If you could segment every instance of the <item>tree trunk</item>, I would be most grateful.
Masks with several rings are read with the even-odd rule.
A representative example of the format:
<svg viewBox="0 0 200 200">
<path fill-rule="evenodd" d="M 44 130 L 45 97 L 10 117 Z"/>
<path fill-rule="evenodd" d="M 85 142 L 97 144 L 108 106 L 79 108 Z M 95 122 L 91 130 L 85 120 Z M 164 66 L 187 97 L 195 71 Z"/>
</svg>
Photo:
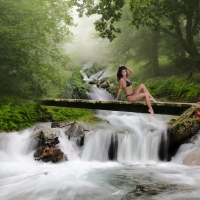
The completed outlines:
<svg viewBox="0 0 200 200">
<path fill-rule="evenodd" d="M 159 40 L 160 42 L 160 31 L 153 31 L 153 35 L 152 36 L 153 40 L 152 47 L 152 61 L 151 59 L 152 70 L 153 72 L 152 71 L 152 76 L 155 77 L 160 76 L 160 70 L 158 58 Z"/>
</svg>

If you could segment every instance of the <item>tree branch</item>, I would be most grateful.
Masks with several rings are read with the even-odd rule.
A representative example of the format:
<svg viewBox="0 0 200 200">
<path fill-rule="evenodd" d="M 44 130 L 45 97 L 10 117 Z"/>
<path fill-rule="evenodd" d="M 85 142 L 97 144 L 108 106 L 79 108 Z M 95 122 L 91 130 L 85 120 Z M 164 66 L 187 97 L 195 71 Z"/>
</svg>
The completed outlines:
<svg viewBox="0 0 200 200">
<path fill-rule="evenodd" d="M 176 39 L 178 39 L 177 35 L 171 32 L 167 29 L 163 27 L 160 27 L 159 29 L 164 32 L 173 37 Z"/>
<path fill-rule="evenodd" d="M 198 28 L 200 21 L 200 15 L 199 8 L 200 10 L 199 1 L 198 4 L 195 9 L 195 15 L 197 16 L 195 16 L 193 25 L 192 30 L 193 36 Z"/>
</svg>

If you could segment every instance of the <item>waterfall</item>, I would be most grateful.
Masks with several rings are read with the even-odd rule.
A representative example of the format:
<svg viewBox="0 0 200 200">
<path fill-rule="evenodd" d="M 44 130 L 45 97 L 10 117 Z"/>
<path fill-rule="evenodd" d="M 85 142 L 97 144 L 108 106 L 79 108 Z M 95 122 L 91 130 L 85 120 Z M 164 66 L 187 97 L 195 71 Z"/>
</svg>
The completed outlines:
<svg viewBox="0 0 200 200">
<path fill-rule="evenodd" d="M 152 163 L 159 162 L 159 151 L 164 151 L 165 157 L 167 156 L 166 153 L 166 142 L 162 146 L 161 143 L 162 141 L 167 142 L 167 123 L 165 123 L 169 121 L 169 116 L 164 116 L 158 115 L 154 117 L 149 114 L 131 113 L 124 112 L 106 111 L 97 111 L 97 117 L 101 119 L 109 122 L 113 128 L 110 131 L 109 128 L 99 129 L 95 131 L 88 133 L 85 138 L 85 146 L 81 158 L 85 160 L 93 160 L 106 161 L 110 159 L 114 159 L 120 162 L 131 163 Z M 96 100 L 112 100 L 114 99 L 110 93 L 105 89 L 99 88 L 95 85 L 93 85 L 91 91 L 87 93 L 89 99 Z M 86 74 L 82 70 L 82 73 L 86 80 L 90 80 L 95 79 L 99 76 L 100 72 L 97 73 L 88 78 Z"/>
<path fill-rule="evenodd" d="M 79 147 L 76 143 L 76 139 L 71 138 L 70 141 L 64 132 L 66 128 L 61 128 L 59 138 L 61 142 L 59 145 L 60 149 L 68 156 L 69 160 L 99 161 L 104 162 L 111 160 L 115 160 L 121 163 L 130 163 L 134 164 L 143 163 L 141 164 L 155 163 L 159 162 L 160 158 L 159 154 L 161 150 L 167 150 L 161 144 L 162 140 L 167 141 L 167 135 L 166 131 L 167 127 L 166 121 L 169 121 L 169 117 L 158 115 L 155 117 L 148 114 L 133 113 L 109 111 L 102 110 L 104 111 L 97 111 L 97 117 L 106 122 L 92 126 L 95 129 L 85 133 L 84 147 Z M 37 146 L 37 142 L 32 138 L 34 127 L 20 132 L 6 133 L 0 133 L 0 160 L 7 160 L 12 159 L 16 160 L 33 159 L 32 155 Z M 86 94 L 90 99 L 105 100 L 113 99 L 112 95 L 108 93 L 105 89 L 99 88 L 95 85 L 93 85 L 92 90 Z M 45 125 L 40 125 L 46 128 L 50 128 L 50 123 L 46 123 Z M 92 80 L 86 76 L 82 70 L 82 72 L 86 80 Z M 94 77 L 98 77 L 99 73 L 92 76 Z"/>
<path fill-rule="evenodd" d="M 154 200 L 161 199 L 199 199 L 200 171 L 199 167 L 191 168 L 180 164 L 185 155 L 200 145 L 200 139 L 196 139 L 194 144 L 183 144 L 171 162 L 164 162 L 160 160 L 160 153 L 166 151 L 167 129 L 167 123 L 170 117 L 161 115 L 154 117 L 149 114 L 142 114 L 138 113 L 107 111 L 102 111 L 97 111 L 96 116 L 103 120 L 95 124 L 81 123 L 86 128 L 85 137 L 83 146 L 77 145 L 77 139 L 71 136 L 70 141 L 65 133 L 70 127 L 58 128 L 60 142 L 58 146 L 67 156 L 70 161 L 60 161 L 55 164 L 51 162 L 45 163 L 41 161 L 35 161 L 33 155 L 39 143 L 33 137 L 37 130 L 36 128 L 47 129 L 51 129 L 51 123 L 39 123 L 28 129 L 17 132 L 7 133 L 4 132 L 0 134 L 0 199 L 10 200 L 11 199 L 48 200 L 63 199 L 74 200 L 103 199 L 108 200 L 137 199 L 145 200 L 150 199 Z M 88 94 L 89 98 L 100 100 L 114 99 L 105 89 L 94 87 Z M 140 191 L 135 189 L 139 187 L 144 189 Z M 85 76 L 87 80 L 91 79 Z"/>
</svg>

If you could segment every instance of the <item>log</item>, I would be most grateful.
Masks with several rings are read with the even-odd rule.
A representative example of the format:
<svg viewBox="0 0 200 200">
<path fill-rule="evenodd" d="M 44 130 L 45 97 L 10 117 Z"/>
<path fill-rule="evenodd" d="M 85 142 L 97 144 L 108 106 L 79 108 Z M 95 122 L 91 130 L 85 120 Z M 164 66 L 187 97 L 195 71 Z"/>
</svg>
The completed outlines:
<svg viewBox="0 0 200 200">
<path fill-rule="evenodd" d="M 67 107 L 80 108 L 91 109 L 104 110 L 123 111 L 128 112 L 145 113 L 149 113 L 148 108 L 144 101 L 133 102 L 121 101 L 103 101 L 95 100 L 75 99 L 45 99 L 38 102 L 42 105 L 51 106 Z M 192 103 L 184 103 L 164 102 L 159 102 L 155 103 L 151 103 L 154 110 L 155 114 L 172 115 L 180 115 L 189 108 L 196 104 Z"/>
</svg>

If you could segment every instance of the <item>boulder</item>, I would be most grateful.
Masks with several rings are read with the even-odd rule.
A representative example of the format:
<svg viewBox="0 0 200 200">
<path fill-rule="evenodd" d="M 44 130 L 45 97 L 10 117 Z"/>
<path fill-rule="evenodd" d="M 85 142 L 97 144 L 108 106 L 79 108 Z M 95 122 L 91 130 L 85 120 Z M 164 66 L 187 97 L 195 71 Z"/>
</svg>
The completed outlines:
<svg viewBox="0 0 200 200">
<path fill-rule="evenodd" d="M 57 149 L 57 144 L 61 142 L 57 139 L 59 138 L 57 137 L 53 139 L 48 139 L 43 145 L 38 148 L 37 149 L 34 154 L 35 160 L 41 160 L 42 158 L 42 161 L 46 162 L 53 161 L 51 162 L 55 163 L 63 159 L 66 159 L 67 161 L 67 157 L 58 147 Z"/>
<path fill-rule="evenodd" d="M 174 154 L 180 145 L 184 143 L 185 141 L 197 133 L 200 129 L 200 119 L 198 116 L 198 115 L 200 108 L 200 103 L 198 103 L 196 104 L 184 112 L 180 117 L 175 120 L 173 120 L 169 126 L 168 130 L 169 146 L 169 152 L 171 155 L 175 155 Z"/>
<path fill-rule="evenodd" d="M 65 133 L 68 137 L 69 140 L 72 136 L 72 138 L 76 138 L 77 139 L 76 141 L 77 145 L 82 146 L 84 145 L 84 138 L 85 134 L 84 130 L 84 126 L 79 123 L 75 122 L 77 123 L 72 124 L 69 128 L 70 129 L 65 130 Z"/>
<path fill-rule="evenodd" d="M 79 138 L 84 136 L 84 126 L 79 123 L 75 122 L 77 123 L 73 123 L 69 128 L 70 129 L 65 130 L 65 134 L 68 136 L 69 140 L 71 136 L 72 137 Z"/>
<path fill-rule="evenodd" d="M 183 164 L 190 166 L 192 166 L 196 165 L 200 166 L 200 148 L 197 148 L 195 149 L 189 153 L 188 154 L 183 160 Z"/>
<path fill-rule="evenodd" d="M 59 136 L 60 132 L 60 130 L 56 129 L 38 129 L 34 131 L 32 137 L 33 138 L 41 142 L 44 142 L 48 140 L 49 139 L 51 139 Z"/>
<path fill-rule="evenodd" d="M 66 159 L 67 159 L 65 154 L 59 149 L 57 148 L 53 148 L 45 147 L 43 150 L 41 155 L 37 157 L 35 157 L 35 160 L 39 160 L 42 159 L 42 161 L 46 162 L 53 161 L 51 162 L 55 163 L 65 158 Z"/>
</svg>

